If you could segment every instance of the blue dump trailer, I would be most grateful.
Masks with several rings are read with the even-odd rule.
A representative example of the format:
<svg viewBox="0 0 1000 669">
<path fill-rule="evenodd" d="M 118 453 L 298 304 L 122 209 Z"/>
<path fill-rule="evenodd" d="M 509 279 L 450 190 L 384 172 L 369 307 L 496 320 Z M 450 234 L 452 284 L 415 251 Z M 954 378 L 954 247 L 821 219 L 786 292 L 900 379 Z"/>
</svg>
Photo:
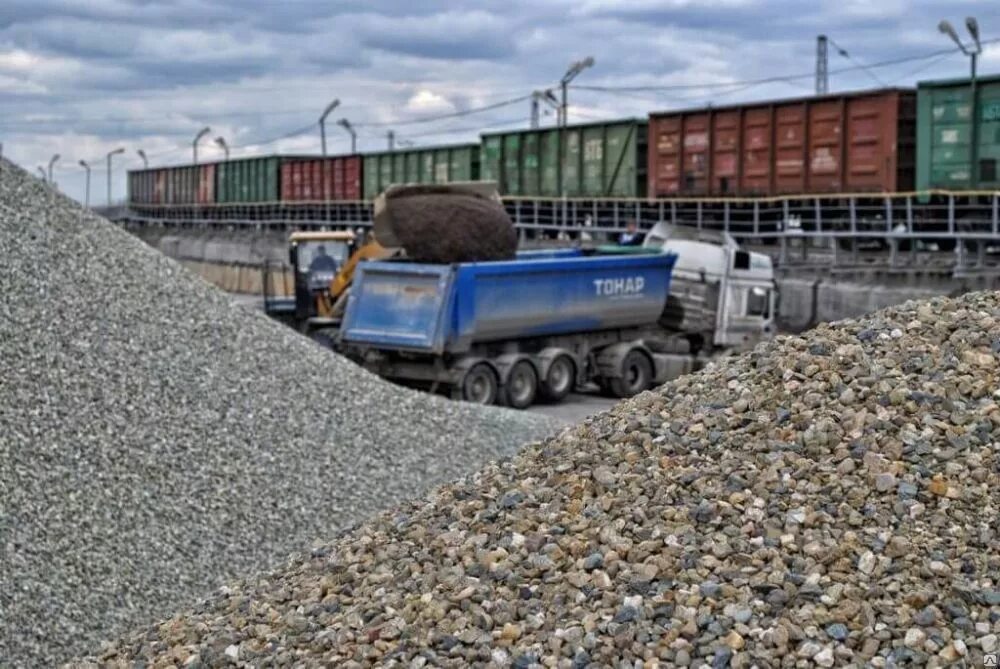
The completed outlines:
<svg viewBox="0 0 1000 669">
<path fill-rule="evenodd" d="M 556 402 L 576 388 L 593 382 L 616 396 L 630 396 L 664 380 L 692 370 L 694 359 L 683 336 L 658 325 L 668 299 L 675 254 L 657 251 L 625 255 L 588 255 L 577 249 L 523 253 L 511 261 L 435 265 L 393 261 L 365 262 L 358 266 L 344 318 L 337 335 L 339 349 L 380 376 L 436 388 L 446 387 L 458 398 L 485 404 L 501 402 L 520 409 L 530 405 L 540 396 Z"/>
</svg>

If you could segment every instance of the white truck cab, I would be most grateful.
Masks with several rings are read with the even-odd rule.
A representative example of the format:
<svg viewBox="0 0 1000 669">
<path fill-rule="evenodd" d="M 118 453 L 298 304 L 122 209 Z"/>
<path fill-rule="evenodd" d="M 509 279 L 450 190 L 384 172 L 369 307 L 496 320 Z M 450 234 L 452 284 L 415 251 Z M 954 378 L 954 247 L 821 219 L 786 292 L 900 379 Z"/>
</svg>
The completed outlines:
<svg viewBox="0 0 1000 669">
<path fill-rule="evenodd" d="M 670 326 L 692 335 L 702 348 L 744 350 L 774 336 L 775 328 L 776 286 L 772 261 L 767 255 L 743 250 L 731 235 L 718 231 L 675 226 L 662 222 L 655 225 L 646 235 L 642 246 L 672 251 L 678 255 L 671 279 L 671 294 L 668 307 Z"/>
</svg>

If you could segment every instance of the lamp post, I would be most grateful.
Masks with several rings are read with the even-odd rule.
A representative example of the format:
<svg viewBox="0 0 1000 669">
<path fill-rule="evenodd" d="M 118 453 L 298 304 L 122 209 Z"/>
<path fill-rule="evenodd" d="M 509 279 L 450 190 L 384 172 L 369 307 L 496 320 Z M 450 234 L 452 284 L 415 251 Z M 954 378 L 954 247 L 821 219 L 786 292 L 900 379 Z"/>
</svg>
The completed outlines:
<svg viewBox="0 0 1000 669">
<path fill-rule="evenodd" d="M 86 171 L 86 178 L 85 201 L 85 207 L 89 208 L 90 198 L 91 170 L 89 164 L 84 160 L 80 160 L 79 165 L 83 167 Z"/>
<path fill-rule="evenodd" d="M 60 158 L 60 154 L 54 154 L 50 160 L 48 164 L 48 181 L 53 184 L 55 183 L 53 177 L 53 169 L 54 165 Z"/>
<path fill-rule="evenodd" d="M 970 117 L 970 180 L 969 187 L 974 190 L 978 188 L 979 183 L 978 172 L 978 101 L 977 78 L 977 59 L 982 50 L 979 33 L 978 23 L 974 17 L 967 17 L 965 21 L 967 29 L 973 40 L 974 49 L 970 49 L 962 42 L 954 28 L 948 20 L 942 20 L 938 26 L 939 31 L 952 39 L 964 55 L 969 56 L 971 69 L 970 84 L 970 104 L 971 108 Z"/>
<path fill-rule="evenodd" d="M 351 137 L 351 154 L 356 153 L 356 132 L 353 127 L 350 123 L 346 118 L 342 118 L 336 123 L 350 133 Z"/>
<path fill-rule="evenodd" d="M 563 199 L 562 206 L 562 217 L 564 224 L 566 217 L 566 185 L 564 181 L 564 176 L 563 164 L 566 159 L 566 146 L 565 129 L 568 122 L 568 84 L 584 70 L 593 66 L 595 62 L 594 57 L 588 56 L 582 60 L 572 63 L 560 81 L 561 91 L 561 102 L 558 114 L 558 124 L 561 129 L 559 133 L 559 157 L 557 175 L 560 188 L 560 193 Z"/>
<path fill-rule="evenodd" d="M 210 127 L 206 127 L 199 131 L 196 135 L 193 141 L 193 163 L 197 165 L 198 159 L 198 143 L 203 137 L 211 132 Z"/>
<path fill-rule="evenodd" d="M 340 103 L 339 99 L 334 99 L 324 110 L 319 119 L 319 124 L 321 136 L 322 155 L 326 156 L 327 152 L 325 126 L 326 118 Z"/>
<path fill-rule="evenodd" d="M 593 66 L 596 63 L 593 57 L 588 56 L 584 59 L 573 63 L 569 68 L 560 81 L 561 89 L 561 115 L 560 126 L 565 127 L 568 122 L 568 86 L 570 82 L 584 70 Z"/>
<path fill-rule="evenodd" d="M 230 150 L 224 138 L 220 136 L 214 140 L 216 145 L 223 149 L 225 156 L 225 160 L 228 161 L 230 157 Z"/>
<path fill-rule="evenodd" d="M 45 170 L 42 166 L 38 166 L 37 169 L 43 181 L 43 183 L 47 182 L 47 178 Z"/>
<path fill-rule="evenodd" d="M 112 203 L 112 156 L 123 154 L 126 150 L 123 148 L 118 148 L 108 153 L 106 157 L 107 163 L 107 205 L 110 207 Z"/>
<path fill-rule="evenodd" d="M 142 160 L 143 161 L 144 169 L 148 169 L 149 165 L 147 156 L 143 149 L 137 149 L 137 153 Z"/>
</svg>

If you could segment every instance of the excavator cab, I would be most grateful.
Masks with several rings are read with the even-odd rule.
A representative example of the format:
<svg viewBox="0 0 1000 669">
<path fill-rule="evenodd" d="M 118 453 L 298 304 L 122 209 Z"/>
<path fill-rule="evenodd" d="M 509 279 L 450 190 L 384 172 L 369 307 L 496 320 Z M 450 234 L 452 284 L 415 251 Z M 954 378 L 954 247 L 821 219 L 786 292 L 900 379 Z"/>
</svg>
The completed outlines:
<svg viewBox="0 0 1000 669">
<path fill-rule="evenodd" d="M 291 233 L 289 247 L 289 261 L 294 273 L 295 305 L 295 317 L 297 321 L 304 322 L 318 315 L 319 305 L 324 301 L 328 301 L 330 288 L 338 273 L 355 251 L 356 235 L 349 231 L 299 231 Z"/>
</svg>

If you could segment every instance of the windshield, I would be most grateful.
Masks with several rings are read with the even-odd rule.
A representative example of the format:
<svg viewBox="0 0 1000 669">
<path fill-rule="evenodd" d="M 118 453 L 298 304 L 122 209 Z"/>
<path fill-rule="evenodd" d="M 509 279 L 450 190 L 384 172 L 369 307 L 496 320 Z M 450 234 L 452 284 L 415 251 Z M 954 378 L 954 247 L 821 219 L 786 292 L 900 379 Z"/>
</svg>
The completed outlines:
<svg viewBox="0 0 1000 669">
<path fill-rule="evenodd" d="M 335 273 L 338 269 L 347 259 L 348 247 L 344 241 L 318 240 L 301 242 L 297 243 L 297 253 L 298 269 L 299 273 L 316 272 Z"/>
</svg>

